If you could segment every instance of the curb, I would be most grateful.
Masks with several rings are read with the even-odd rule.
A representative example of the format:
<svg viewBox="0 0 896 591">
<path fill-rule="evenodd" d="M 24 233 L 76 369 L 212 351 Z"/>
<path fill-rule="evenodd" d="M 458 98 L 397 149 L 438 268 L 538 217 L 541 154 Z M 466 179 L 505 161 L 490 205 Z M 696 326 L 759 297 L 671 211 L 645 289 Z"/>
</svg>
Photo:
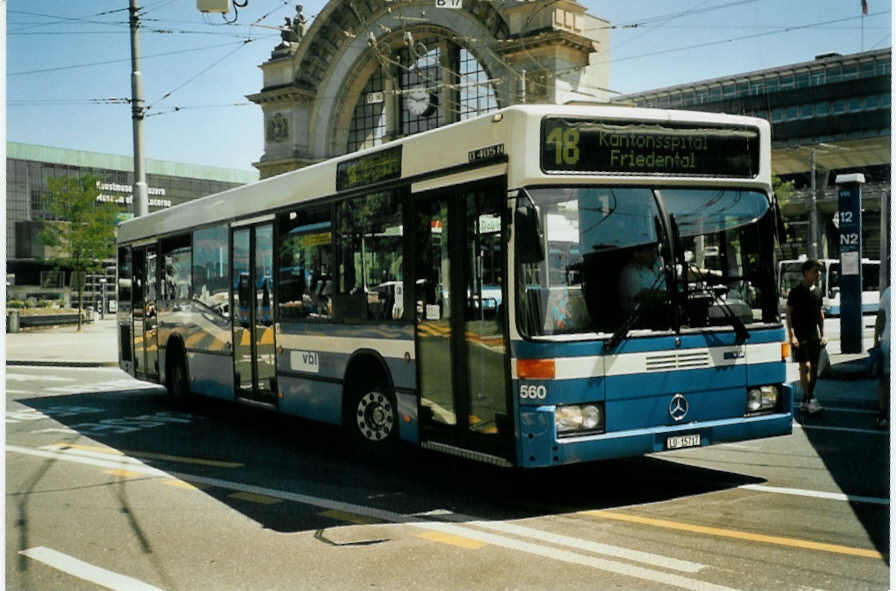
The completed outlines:
<svg viewBox="0 0 896 591">
<path fill-rule="evenodd" d="M 40 361 L 32 360 L 28 361 L 24 360 L 6 360 L 6 366 L 27 366 L 50 367 L 67 367 L 90 368 L 113 367 L 118 369 L 119 365 L 117 361 L 111 362 L 104 362 L 98 361 L 94 362 L 86 361 Z"/>
</svg>

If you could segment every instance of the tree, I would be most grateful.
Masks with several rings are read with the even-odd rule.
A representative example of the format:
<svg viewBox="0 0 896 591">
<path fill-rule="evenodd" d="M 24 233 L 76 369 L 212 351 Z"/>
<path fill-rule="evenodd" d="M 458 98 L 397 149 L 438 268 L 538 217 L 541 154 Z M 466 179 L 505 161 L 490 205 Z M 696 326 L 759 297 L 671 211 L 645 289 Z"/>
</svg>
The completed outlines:
<svg viewBox="0 0 896 591">
<path fill-rule="evenodd" d="M 782 205 L 788 203 L 795 193 L 794 183 L 792 180 L 788 181 L 782 181 L 780 177 L 774 175 L 772 179 L 773 190 L 778 200 Z"/>
<path fill-rule="evenodd" d="M 57 267 L 70 269 L 78 292 L 78 330 L 81 330 L 81 316 L 84 286 L 87 273 L 101 271 L 103 259 L 113 258 L 115 251 L 115 229 L 117 209 L 113 204 L 97 202 L 99 191 L 96 177 L 89 174 L 79 177 L 66 176 L 49 179 L 49 194 L 45 203 L 48 216 L 39 235 L 39 241 L 57 250 L 53 260 Z"/>
</svg>

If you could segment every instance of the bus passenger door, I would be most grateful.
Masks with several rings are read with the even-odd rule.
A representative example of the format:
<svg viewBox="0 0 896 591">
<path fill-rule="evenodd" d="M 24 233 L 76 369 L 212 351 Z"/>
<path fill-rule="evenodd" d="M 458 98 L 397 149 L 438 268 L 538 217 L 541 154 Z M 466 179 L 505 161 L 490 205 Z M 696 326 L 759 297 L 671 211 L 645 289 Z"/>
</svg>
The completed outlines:
<svg viewBox="0 0 896 591">
<path fill-rule="evenodd" d="M 234 367 L 236 396 L 243 399 L 275 405 L 277 401 L 274 334 L 273 251 L 273 224 L 266 223 L 247 227 L 235 228 L 232 234 L 232 314 Z"/>
<path fill-rule="evenodd" d="M 147 377 L 159 378 L 158 349 L 157 303 L 158 285 L 157 281 L 158 261 L 156 246 L 149 246 L 145 252 L 145 284 L 143 288 L 144 305 L 143 310 L 143 334 L 145 357 L 144 370 Z"/>
<path fill-rule="evenodd" d="M 513 457 L 513 422 L 511 417 L 507 376 L 504 269 L 505 264 L 502 215 L 506 192 L 501 184 L 477 186 L 415 201 L 414 234 L 417 357 L 420 404 L 421 438 L 425 446 L 457 448 L 509 460 Z"/>
<path fill-rule="evenodd" d="M 132 286 L 133 349 L 135 377 L 147 377 L 145 351 L 145 327 L 144 323 L 145 305 L 146 267 L 146 251 L 142 248 L 134 248 L 132 252 L 133 277 Z"/>
</svg>

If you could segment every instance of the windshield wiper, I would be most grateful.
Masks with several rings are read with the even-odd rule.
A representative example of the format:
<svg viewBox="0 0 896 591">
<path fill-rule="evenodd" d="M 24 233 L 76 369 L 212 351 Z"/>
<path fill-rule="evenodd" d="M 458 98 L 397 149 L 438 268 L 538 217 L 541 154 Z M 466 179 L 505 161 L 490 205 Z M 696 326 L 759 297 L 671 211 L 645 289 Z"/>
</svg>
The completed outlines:
<svg viewBox="0 0 896 591">
<path fill-rule="evenodd" d="M 701 291 L 708 293 L 721 308 L 725 316 L 734 329 L 738 342 L 746 341 L 750 335 L 744 323 L 734 312 L 726 301 L 712 289 L 703 286 Z M 694 273 L 699 282 L 705 284 L 709 283 L 706 277 L 696 265 L 688 264 L 688 270 Z"/>
<path fill-rule="evenodd" d="M 681 303 L 687 303 L 688 273 L 692 272 L 699 282 L 705 284 L 709 283 L 700 268 L 692 263 L 685 264 L 683 246 L 678 225 L 674 214 L 670 214 L 671 229 L 676 250 L 680 257 L 679 263 L 682 269 L 681 277 L 674 277 L 676 288 L 679 280 L 682 285 L 682 292 Z M 708 292 L 721 307 L 727 319 L 734 329 L 738 341 L 745 341 L 749 338 L 749 334 L 744 323 L 733 311 L 726 301 L 713 290 L 704 287 L 702 291 Z M 677 288 L 674 294 L 678 294 Z"/>
</svg>

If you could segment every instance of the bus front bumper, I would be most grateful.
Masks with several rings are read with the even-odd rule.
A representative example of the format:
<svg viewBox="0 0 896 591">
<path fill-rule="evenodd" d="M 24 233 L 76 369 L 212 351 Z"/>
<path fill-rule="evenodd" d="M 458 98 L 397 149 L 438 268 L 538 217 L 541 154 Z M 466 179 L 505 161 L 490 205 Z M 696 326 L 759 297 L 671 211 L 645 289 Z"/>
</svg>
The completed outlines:
<svg viewBox="0 0 896 591">
<path fill-rule="evenodd" d="M 640 455 L 676 449 L 703 447 L 716 444 L 792 434 L 792 414 L 788 412 L 702 422 L 683 425 L 666 426 L 556 439 L 553 428 L 553 407 L 535 407 L 524 418 L 523 424 L 542 423 L 548 432 L 541 436 L 523 437 L 519 465 L 525 467 L 543 467 Z M 549 416 L 551 425 L 545 424 Z"/>
</svg>

